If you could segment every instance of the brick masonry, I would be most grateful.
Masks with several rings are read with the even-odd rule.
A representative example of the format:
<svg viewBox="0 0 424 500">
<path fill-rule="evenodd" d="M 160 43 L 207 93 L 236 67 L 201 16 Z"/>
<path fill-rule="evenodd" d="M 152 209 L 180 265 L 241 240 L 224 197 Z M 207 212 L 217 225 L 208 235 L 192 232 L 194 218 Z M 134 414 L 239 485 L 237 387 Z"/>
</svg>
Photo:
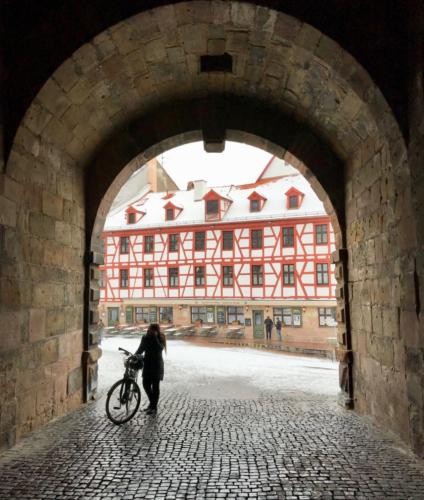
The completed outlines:
<svg viewBox="0 0 424 500">
<path fill-rule="evenodd" d="M 1 443 L 13 442 L 15 437 L 80 403 L 81 391 L 71 394 L 58 387 L 60 404 L 55 403 L 54 365 L 67 376 L 80 365 L 82 320 L 84 231 L 90 233 L 98 212 L 96 231 L 115 192 L 131 171 L 122 168 L 141 152 L 147 160 L 165 148 L 200 137 L 205 122 L 215 122 L 227 135 L 284 155 L 287 148 L 309 168 L 310 179 L 340 225 L 340 246 L 347 247 L 349 258 L 349 293 L 354 361 L 354 383 L 356 410 L 371 416 L 403 438 L 419 453 L 424 454 L 423 335 L 419 322 L 419 285 L 424 273 L 416 238 L 421 204 L 412 200 L 409 158 L 401 133 L 385 100 L 364 70 L 346 51 L 313 28 L 283 14 L 253 4 L 213 1 L 195 1 L 157 8 L 116 24 L 83 46 L 55 71 L 32 104 L 18 131 L 6 169 L 0 183 L 0 213 L 2 256 L 1 298 L 5 321 L 2 325 L 2 387 L 7 386 L 1 421 Z M 199 55 L 224 49 L 233 57 L 233 73 L 199 73 Z M 23 380 L 35 401 L 24 416 L 18 415 L 17 388 Z M 242 99 L 246 106 L 235 105 L 229 117 L 215 105 L 212 96 L 224 94 L 230 104 Z M 55 344 L 74 337 L 79 339 L 61 360 Z M 190 102 L 209 96 L 208 106 L 191 113 Z M 421 178 L 415 166 L 415 201 L 420 198 Z M 258 118 L 265 108 L 273 110 L 274 122 Z M 422 141 L 417 136 L 410 147 L 421 154 Z M 412 94 L 418 101 L 422 89 L 417 83 Z M 91 196 L 84 202 L 84 178 Z"/>
</svg>

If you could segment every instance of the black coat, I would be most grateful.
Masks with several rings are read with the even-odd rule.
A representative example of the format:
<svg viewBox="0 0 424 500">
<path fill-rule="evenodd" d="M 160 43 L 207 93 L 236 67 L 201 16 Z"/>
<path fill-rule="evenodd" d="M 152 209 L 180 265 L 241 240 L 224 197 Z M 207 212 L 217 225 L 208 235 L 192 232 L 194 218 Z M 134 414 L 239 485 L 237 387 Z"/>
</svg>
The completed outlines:
<svg viewBox="0 0 424 500">
<path fill-rule="evenodd" d="M 164 373 L 164 364 L 162 356 L 162 352 L 164 347 L 156 335 L 152 336 L 148 335 L 143 335 L 140 345 L 135 354 L 140 354 L 144 353 L 144 364 L 142 374 L 143 378 L 158 378 L 163 381 Z"/>
</svg>

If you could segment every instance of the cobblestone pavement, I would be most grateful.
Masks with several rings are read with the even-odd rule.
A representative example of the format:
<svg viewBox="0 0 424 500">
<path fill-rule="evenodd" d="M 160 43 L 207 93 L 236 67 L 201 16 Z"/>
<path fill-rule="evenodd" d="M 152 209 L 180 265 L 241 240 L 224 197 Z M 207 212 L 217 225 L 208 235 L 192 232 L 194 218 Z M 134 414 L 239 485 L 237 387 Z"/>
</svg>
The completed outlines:
<svg viewBox="0 0 424 500">
<path fill-rule="evenodd" d="M 230 369 L 229 376 L 216 375 L 201 383 L 213 388 L 205 396 L 193 380 L 186 378 L 191 369 L 184 371 L 185 385 L 173 369 L 170 360 L 163 387 L 159 414 L 155 417 L 139 413 L 130 423 L 119 427 L 109 423 L 104 412 L 104 398 L 46 426 L 0 457 L 0 499 L 85 499 L 90 498 L 123 499 L 201 499 L 205 498 L 318 499 L 373 498 L 424 499 L 424 464 L 404 452 L 361 418 L 340 408 L 329 391 L 311 391 L 304 380 L 304 390 L 288 388 L 287 381 L 282 389 L 264 384 L 237 394 L 229 386 L 243 387 Z M 287 361 L 284 355 L 250 352 L 245 353 L 245 365 L 259 366 L 262 358 L 265 374 L 278 355 L 281 365 Z M 191 346 L 200 356 L 227 361 L 241 352 Z M 324 374 L 329 362 L 313 361 L 309 368 L 311 383 L 320 377 L 319 366 Z M 299 358 L 297 362 L 301 367 L 308 363 L 306 358 Z"/>
</svg>

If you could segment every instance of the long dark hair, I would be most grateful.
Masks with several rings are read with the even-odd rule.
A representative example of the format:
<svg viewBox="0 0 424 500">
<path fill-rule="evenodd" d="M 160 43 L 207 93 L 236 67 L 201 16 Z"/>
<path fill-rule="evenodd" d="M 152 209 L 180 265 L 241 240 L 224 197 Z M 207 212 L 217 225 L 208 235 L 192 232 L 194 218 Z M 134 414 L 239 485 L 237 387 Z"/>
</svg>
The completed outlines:
<svg viewBox="0 0 424 500">
<path fill-rule="evenodd" d="M 148 328 L 146 335 L 149 336 L 154 336 L 156 335 L 160 342 L 163 346 L 166 353 L 167 349 L 166 342 L 166 338 L 164 334 L 160 331 L 160 327 L 159 324 L 155 323 L 151 323 Z"/>
</svg>

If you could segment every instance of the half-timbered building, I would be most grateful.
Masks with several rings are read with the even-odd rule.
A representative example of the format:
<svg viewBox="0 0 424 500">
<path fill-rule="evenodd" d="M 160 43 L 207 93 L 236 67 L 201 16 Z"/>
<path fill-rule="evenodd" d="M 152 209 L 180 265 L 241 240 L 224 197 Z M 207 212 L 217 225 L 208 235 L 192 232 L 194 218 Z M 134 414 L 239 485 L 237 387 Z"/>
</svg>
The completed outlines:
<svg viewBox="0 0 424 500">
<path fill-rule="evenodd" d="M 305 178 L 293 168 L 274 157 L 254 183 L 244 185 L 211 187 L 203 180 L 190 182 L 186 191 L 152 192 L 148 188 L 112 211 L 108 216 L 103 234 L 105 257 L 101 287 L 101 310 L 105 323 L 139 323 L 157 321 L 163 323 L 217 325 L 222 332 L 231 325 L 242 324 L 246 337 L 264 338 L 264 319 L 268 316 L 282 321 L 284 338 L 306 343 L 320 343 L 335 335 L 335 279 L 330 255 L 335 249 L 334 235 L 330 221 L 321 203 Z"/>
</svg>

